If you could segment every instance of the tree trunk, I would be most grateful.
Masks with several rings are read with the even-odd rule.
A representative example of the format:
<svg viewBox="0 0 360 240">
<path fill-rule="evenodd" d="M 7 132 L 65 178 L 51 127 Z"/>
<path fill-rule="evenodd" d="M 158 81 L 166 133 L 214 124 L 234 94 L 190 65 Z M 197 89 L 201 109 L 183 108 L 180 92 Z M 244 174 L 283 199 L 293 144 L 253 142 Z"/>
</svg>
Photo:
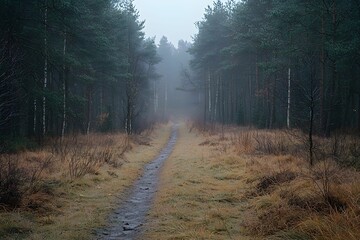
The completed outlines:
<svg viewBox="0 0 360 240">
<path fill-rule="evenodd" d="M 100 115 L 102 115 L 104 111 L 104 88 L 103 84 L 100 88 Z"/>
<path fill-rule="evenodd" d="M 156 80 L 154 80 L 154 84 L 153 86 L 154 90 L 153 94 L 155 95 L 153 95 L 154 101 L 153 99 L 154 103 L 153 103 L 154 105 L 154 113 L 156 116 L 158 105 L 158 100 L 157 91 L 157 87 Z"/>
<path fill-rule="evenodd" d="M 252 97 L 253 87 L 252 80 L 251 69 L 249 69 L 249 76 L 248 80 L 249 86 L 249 91 L 248 95 L 249 101 L 248 111 L 247 124 L 250 125 L 251 125 L 252 114 L 253 104 Z"/>
<path fill-rule="evenodd" d="M 92 107 L 92 88 L 93 87 L 89 86 L 87 92 L 87 121 L 86 134 L 89 134 L 90 133 L 91 123 Z"/>
<path fill-rule="evenodd" d="M 330 90 L 330 100 L 328 110 L 327 122 L 326 127 L 326 136 L 329 137 L 333 123 L 333 114 L 335 102 L 336 93 L 337 77 L 337 64 L 336 59 L 332 59 L 331 61 L 332 67 L 332 74 Z M 335 0 L 333 0 L 333 30 L 332 43 L 334 44 L 336 43 L 337 25 L 336 7 Z"/>
<path fill-rule="evenodd" d="M 218 110 L 219 94 L 219 88 L 220 76 L 217 77 L 216 86 L 215 100 L 214 107 L 214 113 L 213 120 L 216 121 L 217 121 L 218 118 L 217 113 L 218 115 Z"/>
<path fill-rule="evenodd" d="M 210 69 L 208 72 L 208 104 L 209 118 L 211 122 L 212 105 L 211 102 L 211 78 Z"/>
<path fill-rule="evenodd" d="M 207 74 L 204 74 L 204 83 L 203 87 L 204 93 L 204 109 L 203 113 L 204 117 L 203 115 L 204 125 L 204 129 L 205 131 L 207 120 L 207 94 L 206 79 L 205 75 Z"/>
<path fill-rule="evenodd" d="M 275 104 L 276 96 L 275 97 L 276 89 L 276 76 L 273 84 L 273 88 L 270 94 L 271 94 L 270 107 L 270 114 L 269 127 L 271 130 L 274 126 L 275 122 L 275 114 L 276 108 Z"/>
<path fill-rule="evenodd" d="M 48 15 L 47 1 L 45 1 L 45 5 L 44 22 L 44 59 L 45 57 L 44 64 L 44 76 L 43 87 L 44 91 L 43 100 L 43 108 L 42 131 L 43 136 L 45 135 L 46 131 L 46 99 L 45 92 L 47 87 L 48 69 L 48 65 L 47 46 L 47 40 L 48 42 L 47 35 L 47 26 L 48 18 L 47 13 Z"/>
<path fill-rule="evenodd" d="M 320 124 L 320 128 L 323 135 L 325 129 L 324 112 L 324 90 L 325 70 L 325 52 L 324 45 L 325 41 L 324 23 L 324 12 L 322 15 L 321 24 L 321 28 L 322 40 L 321 44 L 320 61 L 320 77 L 319 81 L 320 101 L 320 120 L 319 118 Z"/>
<path fill-rule="evenodd" d="M 66 84 L 66 51 L 67 41 L 66 30 L 64 31 L 63 48 L 63 65 L 62 70 L 63 84 L 62 88 L 63 94 L 63 119 L 62 124 L 61 137 L 64 138 L 66 125 L 66 87 L 67 87 Z"/>
<path fill-rule="evenodd" d="M 287 106 L 287 128 L 290 129 L 290 115 L 291 99 L 291 69 L 289 66 L 288 73 L 288 89 Z"/>
<path fill-rule="evenodd" d="M 167 119 L 167 111 L 168 93 L 167 84 L 167 80 L 165 80 L 165 86 L 164 101 L 164 119 Z"/>
<path fill-rule="evenodd" d="M 36 131 L 37 119 L 37 101 L 38 100 L 34 99 L 33 106 L 34 115 L 33 120 L 33 131 L 34 135 L 36 135 Z"/>
<path fill-rule="evenodd" d="M 131 96 L 128 95 L 127 104 L 127 113 L 125 126 L 126 132 L 129 135 L 133 134 L 132 133 L 132 105 Z"/>
<path fill-rule="evenodd" d="M 313 91 L 312 93 L 310 103 L 310 116 L 309 131 L 308 135 L 309 147 L 309 162 L 310 166 L 313 166 L 313 131 L 314 113 L 314 100 Z"/>
<path fill-rule="evenodd" d="M 357 122 L 358 128 L 359 133 L 360 131 L 360 92 L 358 95 L 358 106 L 357 111 L 358 117 L 357 121 L 359 122 Z"/>
</svg>

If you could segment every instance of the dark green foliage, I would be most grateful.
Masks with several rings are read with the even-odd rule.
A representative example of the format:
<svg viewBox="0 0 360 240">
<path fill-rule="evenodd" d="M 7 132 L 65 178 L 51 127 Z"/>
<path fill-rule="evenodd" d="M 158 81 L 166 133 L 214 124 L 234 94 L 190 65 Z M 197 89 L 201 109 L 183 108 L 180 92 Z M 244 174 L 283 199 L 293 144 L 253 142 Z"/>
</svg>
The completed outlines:
<svg viewBox="0 0 360 240">
<path fill-rule="evenodd" d="M 28 138 L 19 136 L 13 136 L 13 137 L 6 135 L 2 135 L 4 136 L 0 136 L 0 154 L 5 153 L 14 153 L 22 151 L 29 149 L 30 150 L 36 149 L 38 146 L 38 144 L 32 140 Z"/>
<path fill-rule="evenodd" d="M 247 0 L 236 3 L 215 1 L 213 6 L 207 9 L 203 19 L 198 24 L 198 33 L 193 46 L 190 51 L 194 58 L 191 66 L 198 72 L 199 80 L 204 91 L 204 104 L 206 113 L 204 117 L 205 122 L 238 123 L 269 128 L 285 127 L 287 123 L 288 77 L 289 69 L 291 82 L 290 127 L 297 127 L 309 132 L 310 121 L 313 133 L 327 135 L 335 129 L 346 128 L 360 129 L 360 103 L 359 64 L 360 14 L 357 1 L 340 1 L 336 0 L 322 1 Z M 308 114 L 311 107 L 313 114 Z"/>
<path fill-rule="evenodd" d="M 125 128 L 125 123 L 130 117 L 133 121 L 147 118 L 147 112 L 141 112 L 141 107 L 151 96 L 146 94 L 148 87 L 148 67 L 157 63 L 156 46 L 152 40 L 145 40 L 143 30 L 144 23 L 139 21 L 139 16 L 131 1 L 95 0 L 76 1 L 72 0 L 45 0 L 15 1 L 0 0 L 1 9 L 0 14 L 0 133 L 3 139 L 30 137 L 34 136 L 40 141 L 45 135 L 60 136 L 67 133 L 78 132 L 121 130 Z M 127 107 L 129 98 L 131 107 Z M 102 117 L 107 116 L 106 122 Z M 14 144 L 5 143 L 9 146 Z"/>
</svg>

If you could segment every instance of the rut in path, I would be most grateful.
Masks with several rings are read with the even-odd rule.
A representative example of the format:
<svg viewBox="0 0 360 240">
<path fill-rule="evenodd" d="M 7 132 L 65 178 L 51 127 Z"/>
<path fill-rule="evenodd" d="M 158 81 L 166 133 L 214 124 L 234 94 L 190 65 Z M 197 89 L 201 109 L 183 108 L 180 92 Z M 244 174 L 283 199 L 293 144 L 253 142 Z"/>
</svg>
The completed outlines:
<svg viewBox="0 0 360 240">
<path fill-rule="evenodd" d="M 145 218 L 151 206 L 153 198 L 157 189 L 159 172 L 161 167 L 172 151 L 176 142 L 177 136 L 177 127 L 173 126 L 170 138 L 167 144 L 153 161 L 145 165 L 143 174 L 134 184 L 126 201 L 122 203 L 120 207 L 110 216 L 109 223 L 109 227 L 103 230 L 98 233 L 98 239 L 110 240 L 117 239 L 136 239 L 141 231 L 141 226 L 144 224 Z"/>
</svg>

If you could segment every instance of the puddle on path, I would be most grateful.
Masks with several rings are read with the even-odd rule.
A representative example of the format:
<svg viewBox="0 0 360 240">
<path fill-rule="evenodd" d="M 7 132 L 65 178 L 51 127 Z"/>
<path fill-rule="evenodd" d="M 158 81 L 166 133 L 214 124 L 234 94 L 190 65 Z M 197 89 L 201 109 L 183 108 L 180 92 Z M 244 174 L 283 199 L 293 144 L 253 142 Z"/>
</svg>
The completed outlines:
<svg viewBox="0 0 360 240">
<path fill-rule="evenodd" d="M 143 174 L 135 183 L 129 193 L 128 197 L 114 213 L 110 216 L 109 225 L 106 229 L 99 230 L 97 234 L 97 239 L 108 240 L 122 239 L 127 240 L 136 239 L 140 232 L 146 216 L 151 206 L 154 195 L 157 189 L 159 173 L 162 165 L 171 153 L 177 140 L 177 127 L 173 126 L 170 138 L 167 144 L 153 161 L 145 165 Z"/>
</svg>

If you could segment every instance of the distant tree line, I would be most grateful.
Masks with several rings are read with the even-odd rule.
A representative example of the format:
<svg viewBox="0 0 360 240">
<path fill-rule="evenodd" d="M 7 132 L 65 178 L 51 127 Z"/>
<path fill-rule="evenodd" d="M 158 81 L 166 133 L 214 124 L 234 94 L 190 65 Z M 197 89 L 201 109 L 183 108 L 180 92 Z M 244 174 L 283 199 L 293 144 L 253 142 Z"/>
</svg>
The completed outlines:
<svg viewBox="0 0 360 240">
<path fill-rule="evenodd" d="M 112 0 L 84 0 L 80 1 L 70 0 L 0 0 L 0 134 L 3 141 L 12 137 L 33 137 L 41 140 L 45 135 L 56 136 L 63 136 L 68 133 L 98 131 L 125 130 L 129 135 L 142 128 L 146 122 L 151 95 L 149 80 L 154 77 L 154 65 L 159 62 L 154 39 L 145 39 L 143 31 L 144 22 L 140 21 L 138 13 L 131 0 L 116 1 Z"/>
<path fill-rule="evenodd" d="M 236 3 L 231 1 L 225 3 L 216 0 L 213 6 L 207 8 L 203 18 L 198 24 L 198 33 L 195 37 L 194 44 L 190 50 L 193 57 L 192 66 L 199 82 L 199 91 L 203 92 L 204 119 L 207 123 L 214 122 L 250 125 L 266 128 L 289 127 L 311 128 L 319 134 L 329 135 L 332 130 L 343 128 L 360 128 L 360 6 L 359 1 L 319 0 L 311 1 L 295 0 L 291 1 L 279 0 L 247 0 Z"/>
<path fill-rule="evenodd" d="M 193 111 L 197 110 L 197 102 L 193 99 L 197 100 L 197 98 L 193 93 L 196 89 L 192 86 L 187 74 L 189 71 L 189 62 L 192 56 L 187 52 L 191 46 L 189 42 L 182 40 L 179 41 L 176 48 L 164 35 L 159 41 L 158 54 L 162 60 L 159 64 L 156 65 L 156 71 L 159 75 L 157 79 L 154 79 L 154 98 L 154 114 L 158 120 L 165 120 L 171 118 L 177 118 L 177 119 L 191 116 Z"/>
</svg>

